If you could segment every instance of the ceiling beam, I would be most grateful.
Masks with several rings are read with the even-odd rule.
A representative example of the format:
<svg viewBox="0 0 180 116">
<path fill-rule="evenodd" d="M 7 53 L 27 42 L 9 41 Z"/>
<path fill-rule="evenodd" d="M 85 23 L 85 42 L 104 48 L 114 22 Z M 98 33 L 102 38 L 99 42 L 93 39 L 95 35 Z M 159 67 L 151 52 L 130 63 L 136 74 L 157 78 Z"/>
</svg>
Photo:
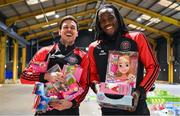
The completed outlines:
<svg viewBox="0 0 180 116">
<path fill-rule="evenodd" d="M 41 42 L 51 39 L 52 39 L 52 36 L 46 36 L 48 37 L 43 37 L 43 38 L 38 41 Z"/>
<path fill-rule="evenodd" d="M 128 19 L 124 18 L 125 23 L 127 24 L 131 24 L 144 28 L 148 31 L 161 35 L 165 37 L 170 37 L 170 34 L 166 32 L 162 31 L 159 30 L 148 26 L 145 26 L 141 24 Z M 50 30 L 47 30 L 33 34 L 30 35 L 25 38 L 28 40 L 30 40 L 36 37 L 46 34 L 50 32 L 57 31 L 58 29 L 58 27 L 55 28 Z M 85 20 L 79 21 L 79 24 L 85 24 L 93 21 L 91 20 L 93 19 L 87 19 Z M 89 28 L 84 28 L 87 29 Z"/>
<path fill-rule="evenodd" d="M 151 27 L 147 26 L 144 25 L 131 20 L 124 18 L 125 23 L 128 24 L 132 24 L 143 28 L 147 30 L 148 31 L 158 34 L 162 35 L 166 37 L 170 37 L 170 34 L 166 32 L 162 31 L 159 30 Z"/>
<path fill-rule="evenodd" d="M 36 33 L 29 35 L 26 37 L 26 40 L 30 40 L 39 36 L 52 32 L 56 31 L 60 28 L 59 27 L 55 27 L 55 28 L 50 29 Z M 86 20 L 79 21 L 78 24 L 86 24 L 93 21 L 92 19 L 84 19 Z M 80 27 L 80 29 L 81 29 L 81 28 Z"/>
<path fill-rule="evenodd" d="M 170 24 L 176 25 L 176 26 L 180 27 L 180 21 L 177 20 L 166 16 L 165 15 L 161 15 L 155 12 L 148 10 L 144 9 L 146 8 L 139 7 L 135 5 L 125 2 L 121 0 L 107 0 L 108 3 L 112 3 L 118 5 L 118 6 L 126 8 L 132 10 L 145 14 L 149 15 L 149 16 L 161 19 L 161 20 Z"/>
<path fill-rule="evenodd" d="M 77 0 L 79 1 L 74 1 L 63 4 L 60 4 L 56 6 L 50 7 L 44 9 L 44 12 L 59 11 L 67 9 L 78 5 L 78 6 L 81 5 L 97 1 L 98 0 L 88 0 L 90 1 L 84 0 Z M 40 15 L 42 14 L 42 10 L 36 10 L 36 11 L 28 13 L 26 13 L 22 15 L 18 16 L 14 16 L 10 18 L 6 19 L 6 24 L 9 24 L 7 25 L 14 23 L 14 22 L 18 22 L 26 19 L 29 18 L 36 17 L 34 16 Z"/>
<path fill-rule="evenodd" d="M 24 47 L 27 45 L 29 45 L 29 42 L 24 39 L 24 38 L 20 36 L 11 28 L 10 28 L 4 24 L 4 23 L 0 21 L 0 31 L 2 31 L 8 35 L 8 36 L 17 40 L 20 44 L 21 45 Z"/>
<path fill-rule="evenodd" d="M 60 21 L 60 18 L 56 19 L 54 19 L 49 21 L 48 23 L 46 22 L 39 23 L 34 25 L 29 26 L 19 29 L 18 30 L 18 34 L 22 34 L 24 32 L 37 29 L 42 27 L 48 24 L 49 23 L 50 24 L 55 23 Z M 97 11 L 94 9 L 89 9 L 91 10 L 83 11 L 78 13 L 72 14 L 74 17 L 80 16 L 84 16 L 91 13 L 95 13 Z"/>
<path fill-rule="evenodd" d="M 0 0 L 0 7 L 3 7 L 11 4 L 15 4 L 15 3 L 23 1 L 24 0 Z"/>
</svg>

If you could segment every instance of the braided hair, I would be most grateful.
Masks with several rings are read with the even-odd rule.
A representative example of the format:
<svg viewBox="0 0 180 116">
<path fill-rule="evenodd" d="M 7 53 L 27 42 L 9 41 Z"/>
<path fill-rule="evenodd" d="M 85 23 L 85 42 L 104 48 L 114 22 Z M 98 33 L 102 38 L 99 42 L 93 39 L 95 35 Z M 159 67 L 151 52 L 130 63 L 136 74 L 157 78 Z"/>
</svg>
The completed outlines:
<svg viewBox="0 0 180 116">
<path fill-rule="evenodd" d="M 122 36 L 124 34 L 128 32 L 128 31 L 127 27 L 126 27 L 122 17 L 120 13 L 117 8 L 113 5 L 109 4 L 107 4 L 102 6 L 97 10 L 95 24 L 96 22 L 95 31 L 96 31 L 95 38 L 97 40 L 103 40 L 104 38 L 105 32 L 103 32 L 100 26 L 99 17 L 98 17 L 100 9 L 101 10 L 107 8 L 111 8 L 113 10 L 118 22 L 117 21 L 118 25 L 118 29 L 117 32 Z"/>
</svg>

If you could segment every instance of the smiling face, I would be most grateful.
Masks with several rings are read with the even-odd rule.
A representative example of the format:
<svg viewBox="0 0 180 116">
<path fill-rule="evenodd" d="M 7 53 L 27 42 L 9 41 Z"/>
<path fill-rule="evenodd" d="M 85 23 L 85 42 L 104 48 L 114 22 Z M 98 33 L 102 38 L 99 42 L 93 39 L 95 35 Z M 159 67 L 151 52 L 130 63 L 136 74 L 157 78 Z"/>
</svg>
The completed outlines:
<svg viewBox="0 0 180 116">
<path fill-rule="evenodd" d="M 78 35 L 77 25 L 76 22 L 70 19 L 66 19 L 68 20 L 64 20 L 62 24 L 61 29 L 59 31 L 60 36 L 61 34 L 61 39 L 62 43 L 66 45 L 70 45 L 74 44 L 75 40 Z"/>
<path fill-rule="evenodd" d="M 118 24 L 117 19 L 113 10 L 114 9 L 108 8 L 103 8 L 105 9 L 101 9 L 98 14 L 98 16 L 100 24 L 101 29 L 107 34 L 107 35 L 112 36 L 114 35 L 118 28 Z"/>
<path fill-rule="evenodd" d="M 127 74 L 130 69 L 130 58 L 127 56 L 121 56 L 123 57 L 119 57 L 118 64 L 118 68 L 119 72 L 121 72 L 123 74 Z"/>
</svg>

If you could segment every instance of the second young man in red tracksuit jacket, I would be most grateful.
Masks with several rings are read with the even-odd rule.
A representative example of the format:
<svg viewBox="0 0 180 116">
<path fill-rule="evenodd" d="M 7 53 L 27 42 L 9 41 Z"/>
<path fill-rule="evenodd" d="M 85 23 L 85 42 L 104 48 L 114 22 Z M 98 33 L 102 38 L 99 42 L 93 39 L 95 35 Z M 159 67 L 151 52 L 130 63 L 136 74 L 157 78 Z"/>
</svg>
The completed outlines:
<svg viewBox="0 0 180 116">
<path fill-rule="evenodd" d="M 91 44 L 90 43 L 88 54 L 90 61 L 90 80 L 91 86 L 94 90 L 96 92 L 94 85 L 101 82 L 105 82 L 107 70 L 108 58 L 109 51 L 133 52 L 137 52 L 139 57 L 138 58 L 138 66 L 137 73 L 136 86 L 135 90 L 132 94 L 134 98 L 134 106 L 132 109 L 126 110 L 122 110 L 118 109 L 108 108 L 101 106 L 102 114 L 103 115 L 150 115 L 150 113 L 146 103 L 146 94 L 151 88 L 153 84 L 158 76 L 159 70 L 159 66 L 148 42 L 146 38 L 143 33 L 139 32 L 129 32 L 126 27 L 120 14 L 117 8 L 112 5 L 103 5 L 97 12 L 95 29 L 96 29 L 96 41 Z M 145 76 L 144 73 L 144 67 L 146 71 Z"/>
</svg>

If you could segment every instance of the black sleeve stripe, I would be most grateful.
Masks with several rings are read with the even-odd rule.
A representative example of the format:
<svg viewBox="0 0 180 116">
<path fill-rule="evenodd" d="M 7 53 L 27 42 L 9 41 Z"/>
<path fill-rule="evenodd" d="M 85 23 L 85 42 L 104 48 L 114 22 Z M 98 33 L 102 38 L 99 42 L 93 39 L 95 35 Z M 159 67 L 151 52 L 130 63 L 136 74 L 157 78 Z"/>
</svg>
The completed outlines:
<svg viewBox="0 0 180 116">
<path fill-rule="evenodd" d="M 155 67 L 156 66 L 152 74 L 149 78 L 150 79 L 146 84 L 144 87 L 145 90 L 149 90 L 146 88 L 151 88 L 151 87 L 156 79 L 158 75 L 158 71 L 159 69 L 155 56 L 154 56 L 151 48 L 149 43 L 144 35 L 145 34 L 141 34 L 143 35 L 149 50 L 152 58 L 155 63 Z"/>
<path fill-rule="evenodd" d="M 157 78 L 158 76 L 158 71 L 159 73 L 158 69 L 159 69 L 157 65 L 155 69 L 153 72 L 154 75 L 152 76 L 155 78 L 150 78 L 150 81 L 148 81 L 147 86 L 146 88 L 145 86 L 145 91 L 148 91 L 150 89 Z"/>
</svg>

